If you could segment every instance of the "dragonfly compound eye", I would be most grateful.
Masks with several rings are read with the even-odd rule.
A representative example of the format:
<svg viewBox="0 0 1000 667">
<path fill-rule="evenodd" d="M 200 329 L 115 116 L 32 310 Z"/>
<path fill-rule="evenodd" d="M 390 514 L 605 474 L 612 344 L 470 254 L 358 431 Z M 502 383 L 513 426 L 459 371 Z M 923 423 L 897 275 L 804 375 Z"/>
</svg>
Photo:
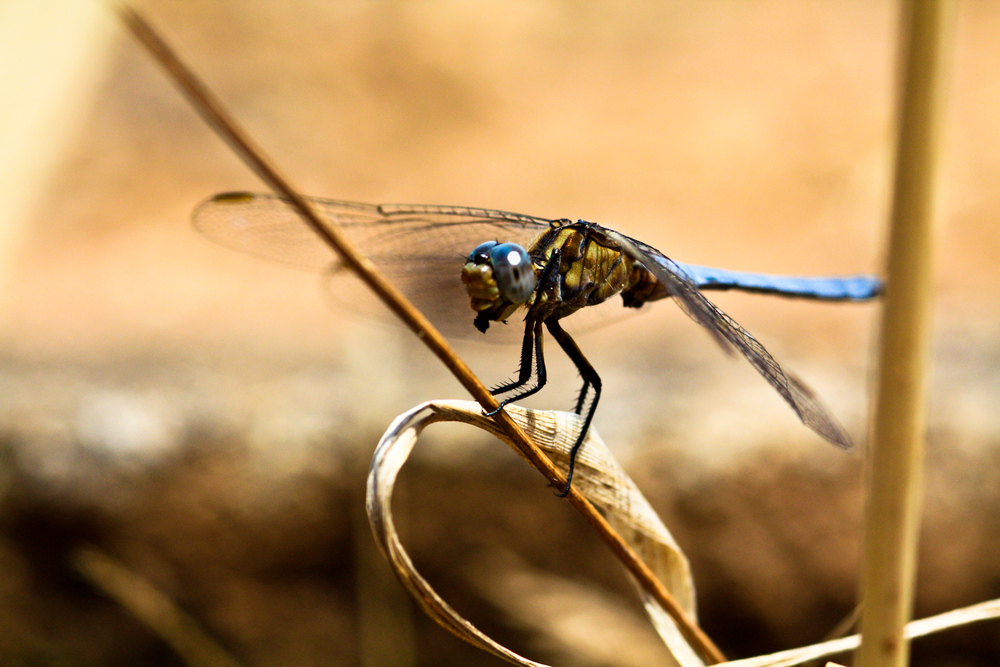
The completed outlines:
<svg viewBox="0 0 1000 667">
<path fill-rule="evenodd" d="M 497 285 L 503 297 L 512 303 L 519 304 L 525 303 L 532 293 L 536 285 L 536 278 L 533 266 L 527 253 L 521 246 L 513 243 L 504 243 L 492 246 L 488 249 L 490 260 Z"/>
<path fill-rule="evenodd" d="M 490 252 L 492 248 L 498 245 L 498 241 L 487 241 L 477 246 L 468 256 L 467 261 L 476 264 L 484 264 L 489 263 L 490 257 Z"/>
</svg>

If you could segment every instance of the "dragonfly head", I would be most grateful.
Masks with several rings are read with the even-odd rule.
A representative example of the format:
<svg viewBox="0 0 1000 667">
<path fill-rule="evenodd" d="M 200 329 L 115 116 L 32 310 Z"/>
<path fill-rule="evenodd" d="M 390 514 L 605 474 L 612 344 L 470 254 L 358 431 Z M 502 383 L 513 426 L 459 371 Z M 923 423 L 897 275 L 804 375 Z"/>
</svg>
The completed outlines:
<svg viewBox="0 0 1000 667">
<path fill-rule="evenodd" d="M 526 251 L 518 244 L 489 241 L 478 246 L 470 253 L 462 270 L 462 281 L 469 296 L 472 309 L 477 312 L 475 324 L 480 331 L 485 332 L 491 321 L 504 321 L 520 306 L 528 301 L 536 286 L 536 276 L 534 267 Z"/>
</svg>

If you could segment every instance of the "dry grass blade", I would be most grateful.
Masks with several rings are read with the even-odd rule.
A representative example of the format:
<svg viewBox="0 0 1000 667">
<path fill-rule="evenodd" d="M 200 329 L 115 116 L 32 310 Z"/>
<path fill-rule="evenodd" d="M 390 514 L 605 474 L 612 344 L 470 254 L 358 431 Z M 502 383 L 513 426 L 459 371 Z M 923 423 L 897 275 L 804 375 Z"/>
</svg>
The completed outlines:
<svg viewBox="0 0 1000 667">
<path fill-rule="evenodd" d="M 392 518 L 391 501 L 395 480 L 423 429 L 430 424 L 443 421 L 457 421 L 484 429 L 513 446 L 506 434 L 490 419 L 483 417 L 477 404 L 465 401 L 440 401 L 420 405 L 397 418 L 381 440 L 373 458 L 368 480 L 367 507 L 374 535 L 399 579 L 428 614 L 444 627 L 466 641 L 515 664 L 538 665 L 502 646 L 482 633 L 447 604 L 416 571 L 397 535 Z M 592 429 L 577 463 L 577 488 L 594 503 L 633 549 L 641 555 L 690 616 L 694 614 L 694 588 L 687 559 L 642 494 L 617 463 Z M 510 407 L 511 417 L 564 468 L 568 465 L 568 454 L 580 426 L 579 417 L 570 413 L 542 412 Z M 644 600 L 653 623 L 681 666 L 704 665 L 673 622 L 650 596 L 644 594 Z"/>
<path fill-rule="evenodd" d="M 236 667 L 240 664 L 203 631 L 193 619 L 186 614 L 168 597 L 145 580 L 102 552 L 92 548 L 77 550 L 73 556 L 74 566 L 90 583 L 123 606 L 144 623 L 176 651 L 185 662 L 193 667 Z"/>
<path fill-rule="evenodd" d="M 861 645 L 861 636 L 856 634 L 847 637 L 764 656 L 722 663 L 728 667 L 789 667 L 852 651 Z M 911 622 L 905 626 L 904 637 L 909 640 L 930 635 L 939 632 L 979 622 L 1000 619 L 1000 599 L 995 599 Z"/>
<path fill-rule="evenodd" d="M 229 115 L 201 81 L 180 60 L 174 52 L 138 13 L 127 7 L 121 7 L 119 13 L 124 23 L 158 61 L 204 119 L 275 192 L 288 199 L 300 214 L 307 225 L 340 254 L 342 260 L 427 346 L 486 410 L 496 409 L 497 403 L 487 389 L 421 313 L 410 304 L 396 288 L 385 280 L 335 229 L 327 225 L 302 195 L 279 173 Z M 648 595 L 659 603 L 675 621 L 685 637 L 709 663 L 724 661 L 724 656 L 657 579 L 649 568 L 584 497 L 574 487 L 568 495 L 569 501 L 583 516 L 637 580 Z M 559 489 L 565 486 L 564 476 L 515 423 L 506 411 L 500 411 L 494 418 L 522 455 Z"/>
</svg>

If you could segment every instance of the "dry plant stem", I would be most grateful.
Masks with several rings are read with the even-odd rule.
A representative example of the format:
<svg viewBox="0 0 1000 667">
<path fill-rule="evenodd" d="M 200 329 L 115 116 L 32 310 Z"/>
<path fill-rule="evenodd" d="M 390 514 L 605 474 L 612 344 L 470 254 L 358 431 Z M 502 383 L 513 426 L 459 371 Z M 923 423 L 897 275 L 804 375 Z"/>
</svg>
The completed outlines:
<svg viewBox="0 0 1000 667">
<path fill-rule="evenodd" d="M 203 118 L 241 157 L 270 188 L 289 200 L 312 230 L 338 253 L 343 261 L 431 350 L 487 412 L 498 407 L 496 400 L 424 316 L 332 227 L 326 225 L 308 203 L 271 164 L 224 110 L 221 105 L 140 15 L 129 7 L 120 7 L 120 14 L 126 25 L 157 59 Z M 567 498 L 592 526 L 643 587 L 670 613 L 689 642 L 710 664 L 724 662 L 724 656 L 679 605 L 645 565 L 583 496 L 572 488 Z M 558 488 L 566 486 L 563 477 L 539 448 L 519 429 L 505 412 L 496 414 L 497 423 L 510 435 L 524 457 L 538 469 Z"/>
<path fill-rule="evenodd" d="M 912 0 L 904 4 L 901 36 L 902 92 L 900 100 L 897 151 L 885 298 L 881 330 L 880 368 L 867 494 L 862 591 L 864 606 L 861 625 L 862 642 L 857 663 L 864 667 L 900 666 L 908 663 L 909 645 L 903 634 L 912 609 L 916 548 L 922 502 L 927 356 L 930 328 L 931 261 L 935 163 L 940 129 L 946 56 L 950 48 L 955 6 L 947 0 Z"/>
<path fill-rule="evenodd" d="M 169 598 L 145 580 L 99 550 L 92 548 L 80 548 L 72 556 L 74 567 L 93 585 L 118 602 L 149 627 L 178 653 L 185 662 L 193 667 L 239 667 L 239 663 L 227 653 Z"/>
</svg>

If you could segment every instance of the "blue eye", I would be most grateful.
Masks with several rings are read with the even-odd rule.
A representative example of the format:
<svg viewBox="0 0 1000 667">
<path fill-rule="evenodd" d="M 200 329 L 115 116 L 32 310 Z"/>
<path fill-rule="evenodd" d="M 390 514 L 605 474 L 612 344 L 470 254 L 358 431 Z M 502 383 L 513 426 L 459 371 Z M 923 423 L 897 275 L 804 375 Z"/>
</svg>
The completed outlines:
<svg viewBox="0 0 1000 667">
<path fill-rule="evenodd" d="M 468 256 L 467 261 L 477 264 L 484 264 L 488 262 L 490 255 L 490 250 L 494 247 L 498 245 L 498 241 L 487 241 L 477 246 Z"/>
<path fill-rule="evenodd" d="M 473 254 L 481 250 L 488 253 L 496 282 L 502 296 L 509 301 L 516 304 L 521 304 L 526 302 L 532 293 L 536 285 L 536 278 L 533 266 L 527 253 L 521 246 L 511 243 L 496 244 L 495 242 L 489 242 L 477 247 Z"/>
</svg>

